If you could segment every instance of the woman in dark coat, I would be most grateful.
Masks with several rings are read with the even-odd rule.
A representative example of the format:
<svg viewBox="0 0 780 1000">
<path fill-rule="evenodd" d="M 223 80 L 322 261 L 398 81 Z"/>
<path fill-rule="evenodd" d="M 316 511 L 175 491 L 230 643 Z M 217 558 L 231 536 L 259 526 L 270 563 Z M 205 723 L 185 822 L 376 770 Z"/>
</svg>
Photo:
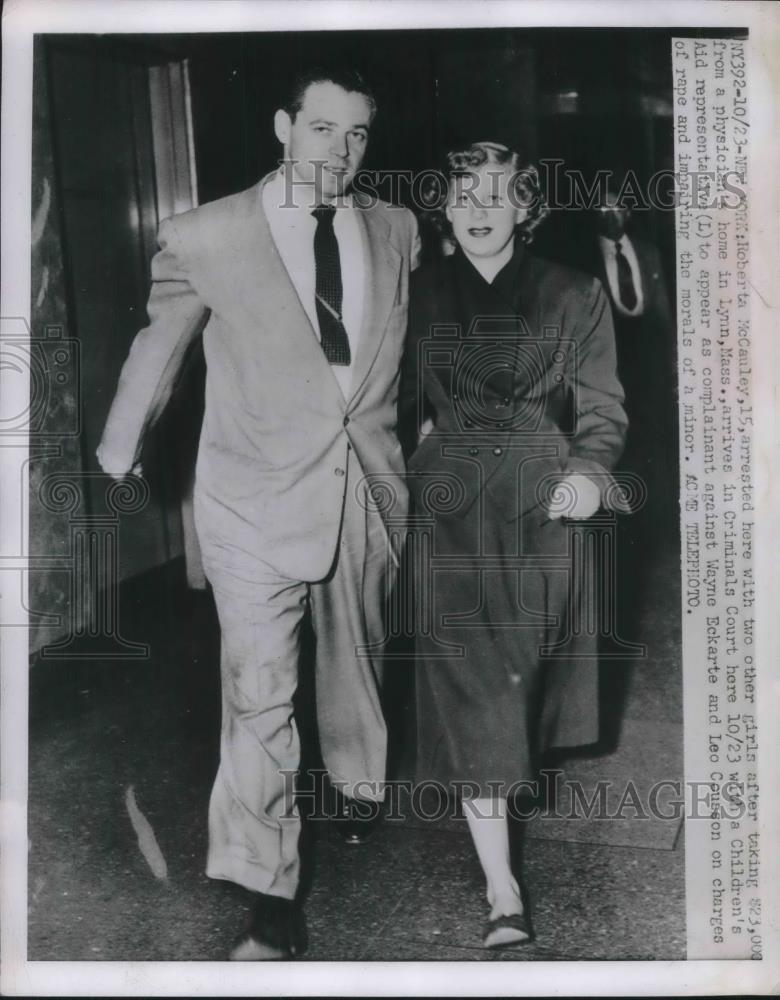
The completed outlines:
<svg viewBox="0 0 780 1000">
<path fill-rule="evenodd" d="M 409 461 L 409 483 L 415 504 L 414 530 L 430 537 L 433 574 L 419 582 L 417 635 L 418 777 L 438 781 L 459 795 L 486 879 L 490 914 L 484 941 L 486 948 L 519 944 L 532 938 L 521 891 L 510 867 L 506 803 L 520 783 L 533 781 L 537 752 L 550 747 L 589 744 L 598 739 L 596 637 L 591 630 L 568 629 L 572 613 L 586 613 L 581 575 L 571 570 L 569 519 L 589 518 L 602 506 L 624 509 L 609 471 L 621 454 L 627 424 L 618 377 L 610 307 L 598 280 L 531 256 L 526 245 L 545 214 L 536 172 L 503 144 L 482 141 L 450 156 L 446 214 L 456 251 L 415 273 L 411 295 L 411 325 L 401 392 L 402 412 L 415 411 L 419 442 Z"/>
</svg>

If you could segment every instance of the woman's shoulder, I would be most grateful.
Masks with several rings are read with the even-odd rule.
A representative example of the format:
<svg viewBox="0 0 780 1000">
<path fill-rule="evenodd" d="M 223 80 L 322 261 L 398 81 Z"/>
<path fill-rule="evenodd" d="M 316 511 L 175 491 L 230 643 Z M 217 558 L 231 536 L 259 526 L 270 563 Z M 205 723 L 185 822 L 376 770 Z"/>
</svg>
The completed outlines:
<svg viewBox="0 0 780 1000">
<path fill-rule="evenodd" d="M 527 253 L 526 286 L 535 289 L 541 302 L 545 304 L 545 308 L 557 310 L 570 308 L 591 310 L 596 307 L 599 297 L 604 294 L 601 283 L 598 278 L 574 267 Z"/>
<path fill-rule="evenodd" d="M 453 255 L 438 255 L 424 260 L 420 267 L 411 273 L 412 287 L 423 288 L 430 288 L 445 283 L 449 280 L 452 273 Z"/>
<path fill-rule="evenodd" d="M 590 292 L 598 281 L 594 276 L 568 265 L 556 262 L 528 251 L 526 259 L 527 266 L 532 269 L 536 278 L 551 285 L 566 288 L 586 294 Z"/>
<path fill-rule="evenodd" d="M 600 284 L 597 278 L 583 271 L 536 254 L 526 249 L 518 276 L 520 281 L 544 295 L 590 299 L 599 291 Z M 455 255 L 437 257 L 426 262 L 412 274 L 411 293 L 418 304 L 440 300 L 442 296 L 452 289 L 453 282 L 457 281 Z"/>
<path fill-rule="evenodd" d="M 447 313 L 453 306 L 453 281 L 454 275 L 451 257 L 444 257 L 425 262 L 411 274 L 410 289 L 410 307 L 413 319 L 428 321 L 443 311 Z"/>
</svg>

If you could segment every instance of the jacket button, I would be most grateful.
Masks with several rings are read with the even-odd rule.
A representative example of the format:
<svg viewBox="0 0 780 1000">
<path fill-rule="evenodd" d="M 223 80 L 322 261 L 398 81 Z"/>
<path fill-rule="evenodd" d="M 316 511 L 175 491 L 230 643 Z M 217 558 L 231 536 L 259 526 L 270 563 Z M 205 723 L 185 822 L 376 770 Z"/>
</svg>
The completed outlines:
<svg viewBox="0 0 780 1000">
<path fill-rule="evenodd" d="M 473 456 L 477 455 L 479 452 L 478 448 L 472 447 L 473 448 L 469 448 L 469 454 Z"/>
<path fill-rule="evenodd" d="M 345 471 L 342 467 L 337 467 L 334 471 L 336 476 L 342 477 L 345 475 Z"/>
<path fill-rule="evenodd" d="M 493 448 L 493 455 L 498 456 L 502 455 L 503 451 L 502 447 L 497 446 Z"/>
<path fill-rule="evenodd" d="M 502 404 L 503 406 L 507 406 L 509 405 L 511 401 L 509 397 L 504 397 L 502 400 Z"/>
<path fill-rule="evenodd" d="M 343 421 L 343 426 L 346 427 L 350 423 L 350 419 L 349 416 L 344 416 Z"/>
</svg>

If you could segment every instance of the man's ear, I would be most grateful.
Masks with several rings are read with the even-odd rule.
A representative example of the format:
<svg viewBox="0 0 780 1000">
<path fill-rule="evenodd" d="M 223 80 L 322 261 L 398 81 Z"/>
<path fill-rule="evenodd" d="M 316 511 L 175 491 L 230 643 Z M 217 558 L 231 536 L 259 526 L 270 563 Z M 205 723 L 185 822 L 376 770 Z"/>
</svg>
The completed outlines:
<svg viewBox="0 0 780 1000">
<path fill-rule="evenodd" d="M 448 222 L 452 223 L 452 211 L 451 206 L 448 201 L 445 208 L 445 216 Z"/>
<path fill-rule="evenodd" d="M 288 113 L 284 109 L 279 109 L 275 112 L 274 119 L 274 129 L 276 137 L 283 145 L 288 145 L 292 126 L 292 121 Z"/>
</svg>

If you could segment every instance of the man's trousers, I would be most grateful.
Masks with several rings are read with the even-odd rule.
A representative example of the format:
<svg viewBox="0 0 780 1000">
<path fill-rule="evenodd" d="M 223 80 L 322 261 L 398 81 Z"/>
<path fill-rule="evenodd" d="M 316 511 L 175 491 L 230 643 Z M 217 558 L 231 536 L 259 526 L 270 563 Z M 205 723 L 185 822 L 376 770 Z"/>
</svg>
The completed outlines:
<svg viewBox="0 0 780 1000">
<path fill-rule="evenodd" d="M 394 567 L 381 517 L 370 504 L 354 453 L 350 450 L 343 518 L 336 556 L 328 577 L 319 583 L 307 583 L 282 577 L 262 560 L 262 554 L 237 549 L 201 515 L 197 522 L 205 570 L 214 592 L 221 629 L 222 721 L 220 763 L 210 801 L 207 875 L 232 881 L 253 890 L 293 899 L 299 879 L 298 844 L 300 821 L 292 793 L 301 750 L 291 702 L 297 685 L 301 625 L 309 605 L 316 638 L 316 684 L 317 720 L 323 759 L 331 777 L 345 793 L 362 798 L 382 798 L 387 736 L 377 688 L 384 634 L 384 609 Z"/>
</svg>

